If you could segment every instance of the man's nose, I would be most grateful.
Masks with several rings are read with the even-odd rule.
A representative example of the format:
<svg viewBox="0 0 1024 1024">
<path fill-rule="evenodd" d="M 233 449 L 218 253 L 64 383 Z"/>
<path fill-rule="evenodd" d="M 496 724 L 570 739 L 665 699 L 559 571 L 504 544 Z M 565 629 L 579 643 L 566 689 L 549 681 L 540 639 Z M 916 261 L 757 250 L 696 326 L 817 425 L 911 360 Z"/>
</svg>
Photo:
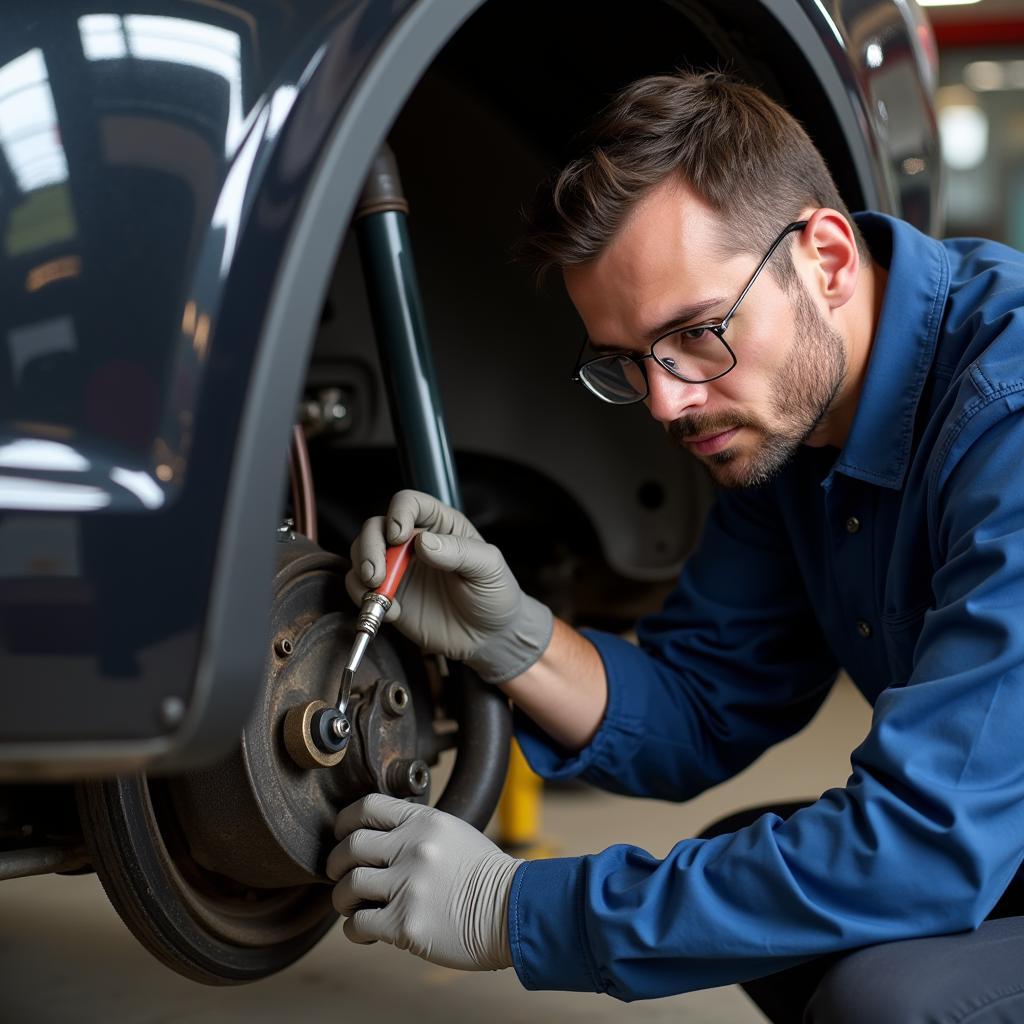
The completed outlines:
<svg viewBox="0 0 1024 1024">
<path fill-rule="evenodd" d="M 663 423 L 673 422 L 689 412 L 699 408 L 705 404 L 707 399 L 707 383 L 696 384 L 684 381 L 670 373 L 651 358 L 647 367 L 648 393 L 645 403 L 654 419 Z"/>
</svg>

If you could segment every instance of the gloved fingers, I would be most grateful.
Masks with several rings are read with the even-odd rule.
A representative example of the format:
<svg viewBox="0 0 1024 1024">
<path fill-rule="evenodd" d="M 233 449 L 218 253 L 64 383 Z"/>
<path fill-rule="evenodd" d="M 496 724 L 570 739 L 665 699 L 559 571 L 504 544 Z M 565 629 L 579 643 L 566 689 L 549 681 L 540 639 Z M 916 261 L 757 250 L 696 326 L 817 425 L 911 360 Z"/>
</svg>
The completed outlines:
<svg viewBox="0 0 1024 1024">
<path fill-rule="evenodd" d="M 340 833 L 341 837 L 338 843 L 328 856 L 326 871 L 329 878 L 336 881 L 356 866 L 386 867 L 392 862 L 395 844 L 390 838 L 390 833 L 366 829 L 356 828 L 347 833 Z"/>
<path fill-rule="evenodd" d="M 419 527 L 445 534 L 458 534 L 466 536 L 479 537 L 478 533 L 469 521 L 459 512 L 430 495 L 415 490 L 401 490 L 393 496 L 389 505 L 385 530 L 387 543 L 392 544 L 400 543 L 406 540 L 414 528 Z"/>
<path fill-rule="evenodd" d="M 496 547 L 478 539 L 424 532 L 418 536 L 415 543 L 417 553 L 422 563 L 441 570 L 458 573 L 468 579 L 476 581 L 490 580 L 500 575 L 505 569 L 504 558 Z"/>
<path fill-rule="evenodd" d="M 389 941 L 385 933 L 386 921 L 383 910 L 374 908 L 357 910 L 344 921 L 343 932 L 349 940 L 359 944 L 371 944 L 381 939 Z"/>
<path fill-rule="evenodd" d="M 430 808 L 378 793 L 372 793 L 351 804 L 339 813 L 335 822 L 335 837 L 340 839 L 358 829 L 374 829 L 384 832 L 388 832 L 415 815 L 430 811 Z"/>
<path fill-rule="evenodd" d="M 354 868 L 342 876 L 335 886 L 332 895 L 332 901 L 335 909 L 340 915 L 348 917 L 367 903 L 378 904 L 387 904 L 392 897 L 390 875 L 387 869 L 358 866 Z"/>
<path fill-rule="evenodd" d="M 364 596 L 369 588 L 353 568 L 347 572 L 345 579 L 345 586 L 350 597 L 357 606 L 361 605 Z M 391 605 L 384 617 L 384 622 L 391 622 L 397 619 L 401 613 L 401 607 L 397 598 L 392 600 Z"/>
<path fill-rule="evenodd" d="M 384 535 L 385 525 L 385 517 L 378 516 L 369 518 L 363 525 L 358 536 L 351 546 L 350 551 L 352 567 L 363 585 L 363 590 L 377 588 L 384 580 L 386 565 L 385 560 L 386 544 Z"/>
</svg>

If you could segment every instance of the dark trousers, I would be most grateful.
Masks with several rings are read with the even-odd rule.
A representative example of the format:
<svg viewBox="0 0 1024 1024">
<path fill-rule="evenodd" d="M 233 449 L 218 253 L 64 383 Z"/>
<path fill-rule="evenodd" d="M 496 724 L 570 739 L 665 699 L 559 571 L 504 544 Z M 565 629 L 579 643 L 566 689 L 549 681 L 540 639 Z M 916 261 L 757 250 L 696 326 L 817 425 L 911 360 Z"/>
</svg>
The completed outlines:
<svg viewBox="0 0 1024 1024">
<path fill-rule="evenodd" d="M 881 944 L 846 953 L 825 956 L 741 985 L 748 995 L 773 1024 L 1019 1024 L 1024 1021 L 1024 869 L 1020 870 L 986 921 L 973 932 Z M 784 818 L 806 804 L 796 803 L 748 809 L 718 821 L 702 834 L 706 837 L 736 831 L 770 810 Z"/>
</svg>

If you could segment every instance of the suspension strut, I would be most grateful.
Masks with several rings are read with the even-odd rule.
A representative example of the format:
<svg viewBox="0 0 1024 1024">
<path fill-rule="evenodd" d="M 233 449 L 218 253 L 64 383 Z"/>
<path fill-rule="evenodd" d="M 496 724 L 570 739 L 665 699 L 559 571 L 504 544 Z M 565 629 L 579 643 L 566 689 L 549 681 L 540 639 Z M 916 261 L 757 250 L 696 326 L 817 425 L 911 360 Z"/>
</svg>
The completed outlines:
<svg viewBox="0 0 1024 1024">
<path fill-rule="evenodd" d="M 384 143 L 372 166 L 353 218 L 395 437 L 400 456 L 404 483 L 461 510 L 462 503 L 443 414 L 407 226 L 408 208 L 393 151 Z M 484 684 L 467 670 L 453 666 L 462 705 L 461 726 L 469 736 L 460 745 L 451 780 L 438 806 L 483 828 L 500 794 L 507 764 L 511 723 L 507 701 L 498 689 Z M 338 707 L 328 713 L 330 729 L 317 729 L 319 744 L 310 731 L 311 715 L 306 714 L 300 738 L 296 729 L 292 735 L 318 765 L 337 763 L 344 749 L 347 722 L 334 724 Z M 325 744 L 336 751 L 328 755 Z"/>
</svg>

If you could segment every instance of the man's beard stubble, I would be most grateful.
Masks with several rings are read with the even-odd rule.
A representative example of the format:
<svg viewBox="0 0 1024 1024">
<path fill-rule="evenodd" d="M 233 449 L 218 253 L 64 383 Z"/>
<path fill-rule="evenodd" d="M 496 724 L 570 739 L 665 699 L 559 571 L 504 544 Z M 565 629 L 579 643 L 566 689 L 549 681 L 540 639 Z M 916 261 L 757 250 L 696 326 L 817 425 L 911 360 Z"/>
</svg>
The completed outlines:
<svg viewBox="0 0 1024 1024">
<path fill-rule="evenodd" d="M 718 485 L 729 488 L 757 487 L 768 483 L 776 477 L 829 412 L 845 379 L 847 366 L 843 337 L 825 321 L 800 282 L 795 299 L 795 343 L 788 358 L 769 385 L 772 409 L 778 420 L 772 428 L 755 417 L 739 415 L 690 415 L 669 424 L 668 433 L 682 446 L 685 438 L 720 432 L 742 426 L 759 433 L 763 440 L 746 456 L 737 448 L 727 448 L 705 459 L 698 458 Z"/>
</svg>

